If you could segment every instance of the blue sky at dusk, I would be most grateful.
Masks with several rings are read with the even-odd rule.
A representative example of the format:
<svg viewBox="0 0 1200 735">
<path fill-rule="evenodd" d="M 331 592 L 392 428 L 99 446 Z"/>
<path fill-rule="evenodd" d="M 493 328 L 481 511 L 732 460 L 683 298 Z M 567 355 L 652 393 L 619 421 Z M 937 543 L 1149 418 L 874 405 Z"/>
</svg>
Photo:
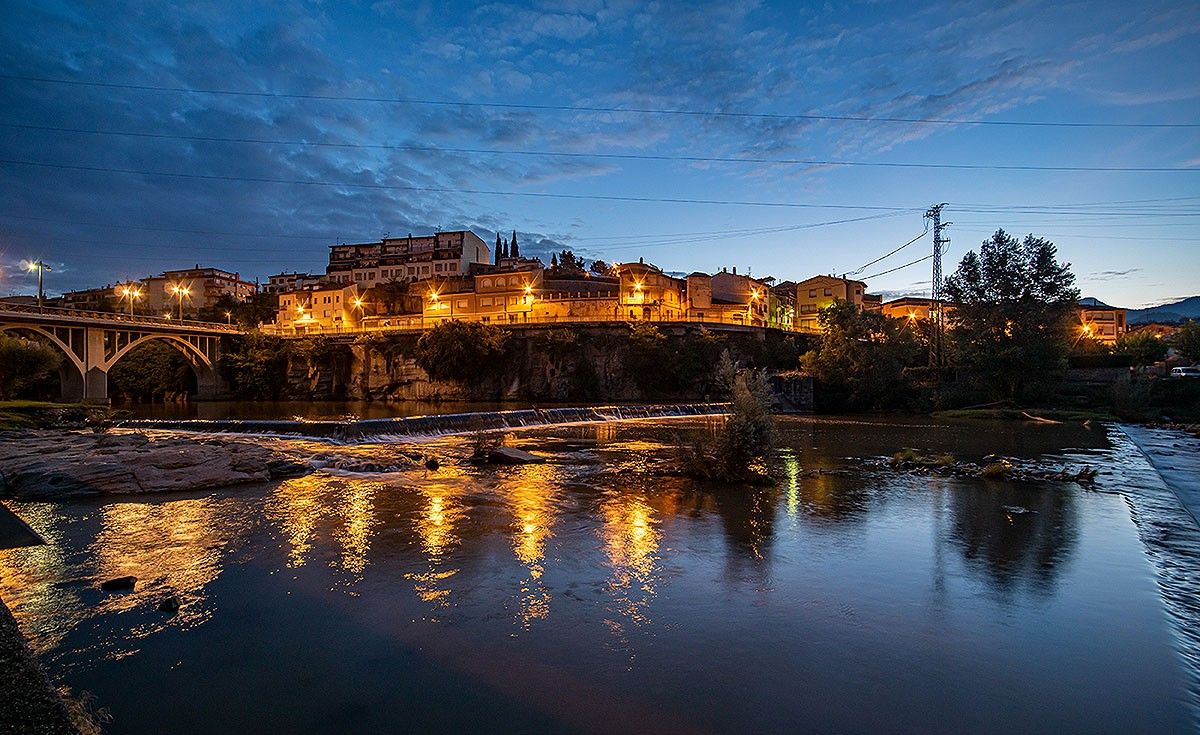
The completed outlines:
<svg viewBox="0 0 1200 735">
<path fill-rule="evenodd" d="M 902 3 L 576 2 L 463 4 L 398 2 L 284 3 L 268 12 L 258 3 L 5 3 L 0 48 L 0 295 L 32 291 L 20 261 L 40 257 L 53 266 L 49 291 L 101 285 L 200 262 L 263 278 L 283 270 L 323 271 L 330 243 L 469 227 L 488 240 L 514 229 L 532 255 L 568 247 L 587 257 L 616 261 L 643 257 L 670 271 L 717 270 L 725 266 L 786 279 L 852 271 L 923 232 L 925 207 L 944 201 L 952 241 L 945 271 L 996 228 L 1047 235 L 1073 265 L 1083 293 L 1130 307 L 1195 295 L 1200 286 L 1200 3 L 1008 2 Z M 929 261 L 868 280 L 870 290 L 891 295 L 928 291 Z M 923 256 L 929 236 L 859 274 L 867 277 Z M 1137 171 L 996 170 L 998 166 L 1144 169 Z M 1106 123 L 1107 127 L 997 124 L 1005 122 Z M 888 122 L 877 119 L 981 121 L 992 124 Z M 889 165 L 917 163 L 984 168 L 924 168 Z"/>
</svg>

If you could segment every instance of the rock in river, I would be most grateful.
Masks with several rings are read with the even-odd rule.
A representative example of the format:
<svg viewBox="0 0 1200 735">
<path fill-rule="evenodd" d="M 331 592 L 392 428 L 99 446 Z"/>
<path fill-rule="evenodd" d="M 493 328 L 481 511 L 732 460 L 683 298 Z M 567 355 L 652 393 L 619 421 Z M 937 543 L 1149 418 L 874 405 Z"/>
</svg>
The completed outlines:
<svg viewBox="0 0 1200 735">
<path fill-rule="evenodd" d="M 183 437 L 150 438 L 136 433 L 99 434 L 68 431 L 42 430 L 0 433 L 0 496 L 27 499 L 52 499 L 76 495 L 205 490 L 294 476 L 312 470 L 306 464 L 297 462 L 271 449 L 244 440 L 206 437 L 201 440 Z"/>
<path fill-rule="evenodd" d="M 137 578 L 133 576 L 122 576 L 101 582 L 100 589 L 107 592 L 133 590 L 136 584 Z"/>
<path fill-rule="evenodd" d="M 488 456 L 488 460 L 493 463 L 500 464 L 533 464 L 546 462 L 545 458 L 511 447 L 502 446 L 492 450 Z"/>
</svg>

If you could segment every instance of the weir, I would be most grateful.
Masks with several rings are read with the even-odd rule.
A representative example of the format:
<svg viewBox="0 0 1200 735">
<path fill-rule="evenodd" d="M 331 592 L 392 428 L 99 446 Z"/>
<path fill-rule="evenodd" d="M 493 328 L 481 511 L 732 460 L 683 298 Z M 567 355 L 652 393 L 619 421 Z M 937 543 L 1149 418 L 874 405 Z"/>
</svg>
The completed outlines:
<svg viewBox="0 0 1200 735">
<path fill-rule="evenodd" d="M 588 423 L 622 420 L 714 415 L 725 413 L 728 407 L 727 403 L 689 403 L 683 404 L 623 405 L 576 407 L 536 408 L 506 411 L 491 411 L 395 418 L 355 420 L 210 420 L 200 419 L 156 420 L 144 419 L 123 421 L 116 424 L 118 428 L 168 430 L 217 433 L 267 434 L 348 440 L 369 437 L 436 435 L 577 423 Z"/>
</svg>

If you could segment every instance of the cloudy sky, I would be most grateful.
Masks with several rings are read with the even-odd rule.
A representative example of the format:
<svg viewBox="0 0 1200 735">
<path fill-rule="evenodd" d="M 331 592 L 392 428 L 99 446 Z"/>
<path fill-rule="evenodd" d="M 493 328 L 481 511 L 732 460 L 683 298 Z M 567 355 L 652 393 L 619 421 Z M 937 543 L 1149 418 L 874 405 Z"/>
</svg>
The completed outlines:
<svg viewBox="0 0 1200 735">
<path fill-rule="evenodd" d="M 567 1 L 551 3 L 290 2 L 266 13 L 256 2 L 124 3 L 6 1 L 0 46 L 0 294 L 31 292 L 20 261 L 40 257 L 50 264 L 49 291 L 94 286 L 200 262 L 259 278 L 284 270 L 323 270 L 330 243 L 469 227 L 487 239 L 514 229 L 535 255 L 562 247 L 610 262 L 644 257 L 670 271 L 715 270 L 727 266 L 784 279 L 855 271 L 885 295 L 928 290 L 929 261 L 876 276 L 927 254 L 929 236 L 863 270 L 862 266 L 923 233 L 925 207 L 943 201 L 952 241 L 946 271 L 997 227 L 1049 236 L 1072 264 L 1085 294 L 1130 307 L 1196 294 L 1200 286 L 1200 4 L 1183 2 L 1085 2 L 823 3 Z"/>
</svg>

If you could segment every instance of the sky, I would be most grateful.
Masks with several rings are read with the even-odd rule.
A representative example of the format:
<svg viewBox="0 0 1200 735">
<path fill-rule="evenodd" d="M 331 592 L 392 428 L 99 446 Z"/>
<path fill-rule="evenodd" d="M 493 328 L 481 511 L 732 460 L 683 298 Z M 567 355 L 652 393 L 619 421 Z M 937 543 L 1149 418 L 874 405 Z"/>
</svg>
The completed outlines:
<svg viewBox="0 0 1200 735">
<path fill-rule="evenodd" d="M 671 272 L 720 271 L 721 267 L 794 281 L 820 273 L 852 274 L 886 297 L 928 293 L 931 260 L 900 267 L 931 253 L 924 211 L 942 201 L 950 241 L 944 272 L 998 228 L 1048 237 L 1072 266 L 1083 294 L 1131 308 L 1200 294 L 1200 10 L 1196 2 L 944 2 L 779 3 L 727 1 L 675 3 L 576 0 L 548 3 L 298 2 L 82 3 L 5 0 L 0 35 L 0 294 L 31 293 L 35 287 L 22 262 L 45 261 L 48 292 L 98 286 L 196 264 L 226 268 L 251 280 L 286 270 L 323 272 L 330 244 L 468 228 L 487 239 L 516 230 L 524 254 L 543 255 L 564 248 L 609 262 L 644 258 Z"/>
</svg>

